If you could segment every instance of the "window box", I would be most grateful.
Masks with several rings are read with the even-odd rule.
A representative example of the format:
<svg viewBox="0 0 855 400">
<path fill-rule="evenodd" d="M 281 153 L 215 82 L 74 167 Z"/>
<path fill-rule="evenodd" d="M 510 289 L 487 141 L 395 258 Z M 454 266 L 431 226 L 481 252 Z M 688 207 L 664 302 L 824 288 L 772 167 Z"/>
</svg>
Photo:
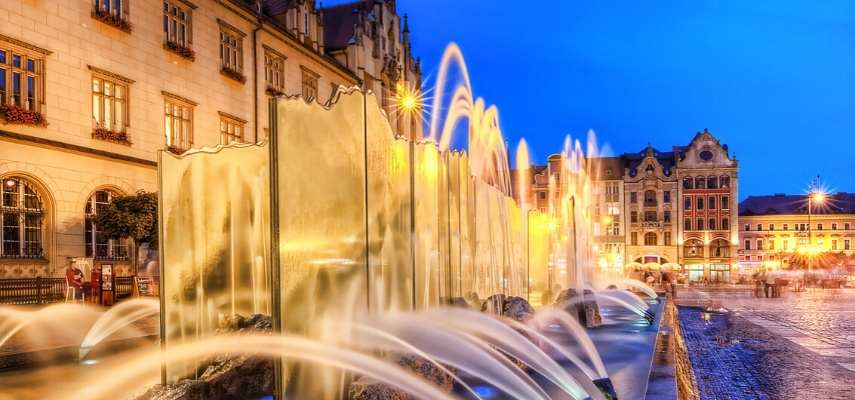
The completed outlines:
<svg viewBox="0 0 855 400">
<path fill-rule="evenodd" d="M 127 19 L 120 16 L 115 15 L 110 12 L 106 10 L 101 9 L 92 11 L 91 16 L 95 19 L 106 24 L 110 25 L 123 31 L 129 33 L 132 31 L 132 25 Z"/>
<path fill-rule="evenodd" d="M 46 127 L 48 124 L 43 115 L 39 112 L 12 105 L 4 105 L 0 107 L 0 111 L 7 124 L 15 124 L 35 126 Z"/>
<path fill-rule="evenodd" d="M 235 70 L 226 67 L 222 67 L 220 71 L 221 74 L 242 84 L 247 80 L 243 74 Z"/>
<path fill-rule="evenodd" d="M 167 147 L 167 151 L 177 155 L 181 155 L 187 150 L 180 147 L 172 145 L 168 146 Z"/>
<path fill-rule="evenodd" d="M 193 61 L 195 60 L 195 53 L 192 49 L 188 47 L 172 41 L 168 41 L 164 43 L 164 49 L 168 50 L 188 60 Z"/>
<path fill-rule="evenodd" d="M 267 95 L 269 95 L 274 97 L 283 96 L 285 93 L 283 91 L 273 87 L 269 86 L 267 86 L 265 91 Z"/>
<path fill-rule="evenodd" d="M 112 131 L 108 129 L 99 127 L 94 129 L 92 133 L 92 138 L 126 145 L 131 145 L 131 143 L 126 132 L 116 131 Z"/>
</svg>

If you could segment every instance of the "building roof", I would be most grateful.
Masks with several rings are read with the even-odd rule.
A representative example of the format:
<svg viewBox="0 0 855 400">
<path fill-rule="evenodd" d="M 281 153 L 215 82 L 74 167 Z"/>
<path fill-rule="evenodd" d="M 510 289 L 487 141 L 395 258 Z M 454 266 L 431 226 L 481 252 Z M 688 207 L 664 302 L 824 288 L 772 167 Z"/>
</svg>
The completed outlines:
<svg viewBox="0 0 855 400">
<path fill-rule="evenodd" d="M 775 195 L 755 196 L 750 196 L 744 200 L 739 205 L 739 216 L 786 215 L 796 215 L 807 214 L 807 196 L 802 194 L 798 195 L 774 194 Z M 855 214 L 855 194 L 843 192 L 829 195 L 824 204 L 817 205 L 813 204 L 811 210 L 813 214 Z"/>
<path fill-rule="evenodd" d="M 361 1 L 356 1 L 348 3 L 323 8 L 324 38 L 324 44 L 327 49 L 331 50 L 342 49 L 347 47 L 355 37 L 355 27 L 359 19 L 360 8 L 364 5 Z"/>
</svg>

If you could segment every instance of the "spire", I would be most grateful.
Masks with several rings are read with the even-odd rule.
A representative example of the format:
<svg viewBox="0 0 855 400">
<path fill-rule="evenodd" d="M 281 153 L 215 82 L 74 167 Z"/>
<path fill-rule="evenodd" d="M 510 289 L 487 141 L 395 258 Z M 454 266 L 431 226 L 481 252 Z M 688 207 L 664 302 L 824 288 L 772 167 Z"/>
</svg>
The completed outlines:
<svg viewBox="0 0 855 400">
<path fill-rule="evenodd" d="M 404 17 L 404 22 L 403 33 L 405 33 L 405 34 L 410 32 L 408 22 L 408 16 L 405 12 Z"/>
</svg>

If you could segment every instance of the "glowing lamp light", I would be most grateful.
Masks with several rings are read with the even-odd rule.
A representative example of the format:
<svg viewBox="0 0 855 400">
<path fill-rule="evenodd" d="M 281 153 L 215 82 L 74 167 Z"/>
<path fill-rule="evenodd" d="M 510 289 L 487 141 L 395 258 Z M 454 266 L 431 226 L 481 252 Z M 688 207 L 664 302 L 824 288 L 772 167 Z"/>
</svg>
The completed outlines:
<svg viewBox="0 0 855 400">
<path fill-rule="evenodd" d="M 826 194 L 822 192 L 816 192 L 811 195 L 811 197 L 814 203 L 822 203 L 824 202 L 826 198 Z"/>
<path fill-rule="evenodd" d="M 11 187 L 15 186 L 15 181 L 11 179 L 10 179 L 5 182 L 6 186 Z"/>
</svg>

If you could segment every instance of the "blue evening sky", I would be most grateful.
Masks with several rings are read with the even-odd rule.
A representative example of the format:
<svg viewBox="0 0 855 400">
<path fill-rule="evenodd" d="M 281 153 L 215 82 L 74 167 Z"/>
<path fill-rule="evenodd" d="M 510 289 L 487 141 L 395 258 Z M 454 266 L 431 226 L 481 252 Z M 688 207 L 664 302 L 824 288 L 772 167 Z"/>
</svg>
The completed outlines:
<svg viewBox="0 0 855 400">
<path fill-rule="evenodd" d="M 688 143 L 696 131 L 707 128 L 735 153 L 740 162 L 740 199 L 752 194 L 801 193 L 817 173 L 835 190 L 855 192 L 855 0 L 798 1 L 784 0 L 551 1 L 399 0 L 399 13 L 409 13 L 415 54 L 422 57 L 424 75 L 434 75 L 444 47 L 451 41 L 458 43 L 464 52 L 476 95 L 499 107 L 503 128 L 513 152 L 521 136 L 527 139 L 538 163 L 560 148 L 566 134 L 582 138 L 590 128 L 617 153 L 640 150 L 649 142 L 661 150 Z"/>
</svg>

